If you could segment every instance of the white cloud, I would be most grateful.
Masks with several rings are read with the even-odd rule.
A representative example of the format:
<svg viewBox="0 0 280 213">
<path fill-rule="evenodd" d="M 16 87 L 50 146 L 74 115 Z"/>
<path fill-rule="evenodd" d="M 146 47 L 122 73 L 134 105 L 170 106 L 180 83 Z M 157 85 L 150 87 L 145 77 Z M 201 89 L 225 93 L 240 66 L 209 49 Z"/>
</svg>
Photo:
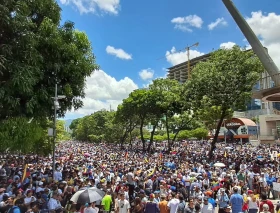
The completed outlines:
<svg viewBox="0 0 280 213">
<path fill-rule="evenodd" d="M 187 61 L 187 51 L 181 52 L 176 52 L 176 51 L 175 47 L 171 47 L 173 48 L 169 51 L 166 51 L 166 58 L 169 63 L 173 66 L 184 62 Z M 205 54 L 196 50 L 190 50 L 190 59 L 195 58 L 199 56 L 203 55 Z"/>
<path fill-rule="evenodd" d="M 153 70 L 150 68 L 146 69 L 144 69 L 139 72 L 139 75 L 143 81 L 144 79 L 145 81 L 153 78 L 154 74 L 154 70 Z"/>
<path fill-rule="evenodd" d="M 256 34 L 261 40 L 264 46 L 268 48 L 268 51 L 270 55 L 280 70 L 280 19 L 280 15 L 278 14 L 273 13 L 263 14 L 261 10 L 257 12 L 253 12 L 251 13 L 251 17 L 247 17 L 246 19 L 248 23 Z"/>
<path fill-rule="evenodd" d="M 123 102 L 121 101 L 129 96 L 128 95 L 134 90 L 139 88 L 138 87 L 131 78 L 126 77 L 120 80 L 119 81 L 104 72 L 105 71 L 100 70 L 94 72 L 87 80 L 85 92 L 85 99 L 83 99 L 84 106 L 80 109 L 74 112 L 66 113 L 72 117 L 74 113 L 78 118 L 82 115 L 87 115 L 99 110 L 103 109 L 107 109 L 107 110 L 111 109 L 116 110 L 118 105 Z"/>
<path fill-rule="evenodd" d="M 227 24 L 228 23 L 224 20 L 223 16 L 222 18 L 217 18 L 215 22 L 211 22 L 208 26 L 209 31 L 210 30 L 214 30 L 213 29 L 219 26 L 226 26 Z"/>
<path fill-rule="evenodd" d="M 120 0 L 60 0 L 61 4 L 65 4 L 66 5 L 71 3 L 71 4 L 75 5 L 81 14 L 86 13 L 95 13 L 102 12 L 109 13 L 117 15 L 119 11 L 120 7 Z"/>
<path fill-rule="evenodd" d="M 130 60 L 132 59 L 132 55 L 127 53 L 122 49 L 116 49 L 115 47 L 111 46 L 107 46 L 106 49 L 106 51 L 108 54 L 116 56 L 118 58 L 126 60 Z"/>
<path fill-rule="evenodd" d="M 174 28 L 183 31 L 193 32 L 192 28 L 201 28 L 203 23 L 203 21 L 200 16 L 194 15 L 190 15 L 185 17 L 181 17 L 173 18 L 171 21 L 171 23 L 175 24 Z"/>
<path fill-rule="evenodd" d="M 69 4 L 69 0 L 60 0 L 61 4 L 67 4 L 65 5 Z"/>
<path fill-rule="evenodd" d="M 237 44 L 233 42 L 225 42 L 227 43 L 222 43 L 220 44 L 220 48 L 229 49 L 230 49 Z"/>
</svg>

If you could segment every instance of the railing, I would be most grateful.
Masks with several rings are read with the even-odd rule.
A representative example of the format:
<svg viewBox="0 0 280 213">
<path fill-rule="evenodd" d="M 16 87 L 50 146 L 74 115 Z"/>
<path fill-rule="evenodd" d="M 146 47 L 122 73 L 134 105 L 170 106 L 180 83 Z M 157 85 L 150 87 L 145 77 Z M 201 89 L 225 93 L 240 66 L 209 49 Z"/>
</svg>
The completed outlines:
<svg viewBox="0 0 280 213">
<path fill-rule="evenodd" d="M 260 109 L 258 110 L 252 110 L 245 112 L 245 116 L 248 118 L 252 118 L 260 115 L 271 115 L 275 114 L 275 111 L 271 109 Z"/>
<path fill-rule="evenodd" d="M 280 73 L 274 74 L 276 75 L 271 76 L 266 72 L 265 72 L 261 75 L 266 75 L 263 77 L 261 77 L 258 83 L 259 84 L 259 88 L 253 88 L 253 92 L 257 92 L 258 91 L 272 88 L 276 86 L 280 86 L 280 85 L 276 85 L 274 81 L 271 79 L 274 78 L 274 77 L 279 79 L 278 83 L 279 81 L 280 83 Z"/>
</svg>

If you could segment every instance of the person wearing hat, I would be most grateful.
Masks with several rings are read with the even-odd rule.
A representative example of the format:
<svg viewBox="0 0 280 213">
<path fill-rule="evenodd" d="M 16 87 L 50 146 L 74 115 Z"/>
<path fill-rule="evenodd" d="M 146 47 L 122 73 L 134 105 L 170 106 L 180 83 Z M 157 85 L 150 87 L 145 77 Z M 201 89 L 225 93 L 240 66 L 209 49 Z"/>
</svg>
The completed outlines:
<svg viewBox="0 0 280 213">
<path fill-rule="evenodd" d="M 214 213 L 215 211 L 215 209 L 211 203 L 209 203 L 208 198 L 209 197 L 204 197 L 203 200 L 203 204 L 201 209 L 201 213 Z"/>
<path fill-rule="evenodd" d="M 228 205 L 224 208 L 224 212 L 227 213 L 231 213 L 232 212 L 231 207 L 232 206 Z"/>
<path fill-rule="evenodd" d="M 218 193 L 217 198 L 217 202 L 219 209 L 218 213 L 219 212 L 220 213 L 224 213 L 225 211 L 225 207 L 228 206 L 229 198 L 224 188 L 222 188 L 218 191 L 221 193 Z"/>
</svg>

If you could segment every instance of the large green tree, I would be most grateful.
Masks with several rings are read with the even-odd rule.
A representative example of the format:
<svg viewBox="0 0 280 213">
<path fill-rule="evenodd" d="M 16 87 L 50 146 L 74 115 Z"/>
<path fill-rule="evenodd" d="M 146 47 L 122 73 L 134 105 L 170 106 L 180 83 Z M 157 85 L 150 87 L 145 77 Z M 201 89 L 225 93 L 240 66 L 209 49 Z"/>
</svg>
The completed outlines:
<svg viewBox="0 0 280 213">
<path fill-rule="evenodd" d="M 58 114 L 63 115 L 67 109 L 78 108 L 82 106 L 82 102 L 81 97 L 84 97 L 85 78 L 90 75 L 97 67 L 90 43 L 85 33 L 75 30 L 73 22 L 67 22 L 61 25 L 60 8 L 55 0 L 10 0 L 8 1 L 1 1 L 0 6 L 0 65 L 0 120 L 15 116 L 40 117 L 49 117 L 53 115 L 53 102 L 52 98 L 55 92 L 55 84 L 58 83 L 58 93 L 62 95 L 66 95 L 66 99 L 61 101 L 61 108 Z"/>
<path fill-rule="evenodd" d="M 185 105 L 182 101 L 182 88 L 181 84 L 177 81 L 175 80 L 159 78 L 159 79 L 154 80 L 152 84 L 148 88 L 155 93 L 157 98 L 154 102 L 154 104 L 158 106 L 157 107 L 159 113 L 159 117 L 164 118 L 163 121 L 164 122 L 167 135 L 168 146 L 170 151 L 173 144 L 172 140 L 170 140 L 170 134 L 172 130 L 172 127 L 170 126 L 170 122 L 176 113 L 179 114 L 183 113 L 183 109 Z M 189 121 L 184 120 L 187 122 Z"/>
<path fill-rule="evenodd" d="M 185 85 L 186 89 L 185 96 L 187 102 L 191 102 L 193 107 L 194 112 L 204 109 L 208 109 L 214 106 L 218 108 L 219 115 L 218 117 L 215 134 L 209 154 L 209 158 L 212 158 L 220 129 L 224 119 L 234 110 L 244 109 L 251 97 L 253 87 L 260 78 L 260 73 L 264 70 L 262 65 L 259 60 L 252 51 L 245 51 L 236 46 L 231 49 L 220 49 L 212 53 L 210 57 L 207 61 L 201 62 L 194 67 L 191 80 L 187 81 Z"/>
</svg>

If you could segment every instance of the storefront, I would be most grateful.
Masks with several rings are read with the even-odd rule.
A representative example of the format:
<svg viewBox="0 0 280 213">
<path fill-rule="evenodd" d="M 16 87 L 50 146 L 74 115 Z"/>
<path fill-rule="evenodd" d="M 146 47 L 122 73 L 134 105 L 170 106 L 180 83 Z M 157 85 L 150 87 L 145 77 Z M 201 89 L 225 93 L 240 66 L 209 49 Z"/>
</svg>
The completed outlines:
<svg viewBox="0 0 280 213">
<path fill-rule="evenodd" d="M 245 118 L 233 118 L 230 120 L 225 120 L 223 123 L 218 136 L 219 141 L 236 142 L 241 142 L 246 143 L 244 142 L 249 142 L 250 136 L 258 135 L 258 131 L 257 126 L 255 122 L 249 119 Z"/>
</svg>

